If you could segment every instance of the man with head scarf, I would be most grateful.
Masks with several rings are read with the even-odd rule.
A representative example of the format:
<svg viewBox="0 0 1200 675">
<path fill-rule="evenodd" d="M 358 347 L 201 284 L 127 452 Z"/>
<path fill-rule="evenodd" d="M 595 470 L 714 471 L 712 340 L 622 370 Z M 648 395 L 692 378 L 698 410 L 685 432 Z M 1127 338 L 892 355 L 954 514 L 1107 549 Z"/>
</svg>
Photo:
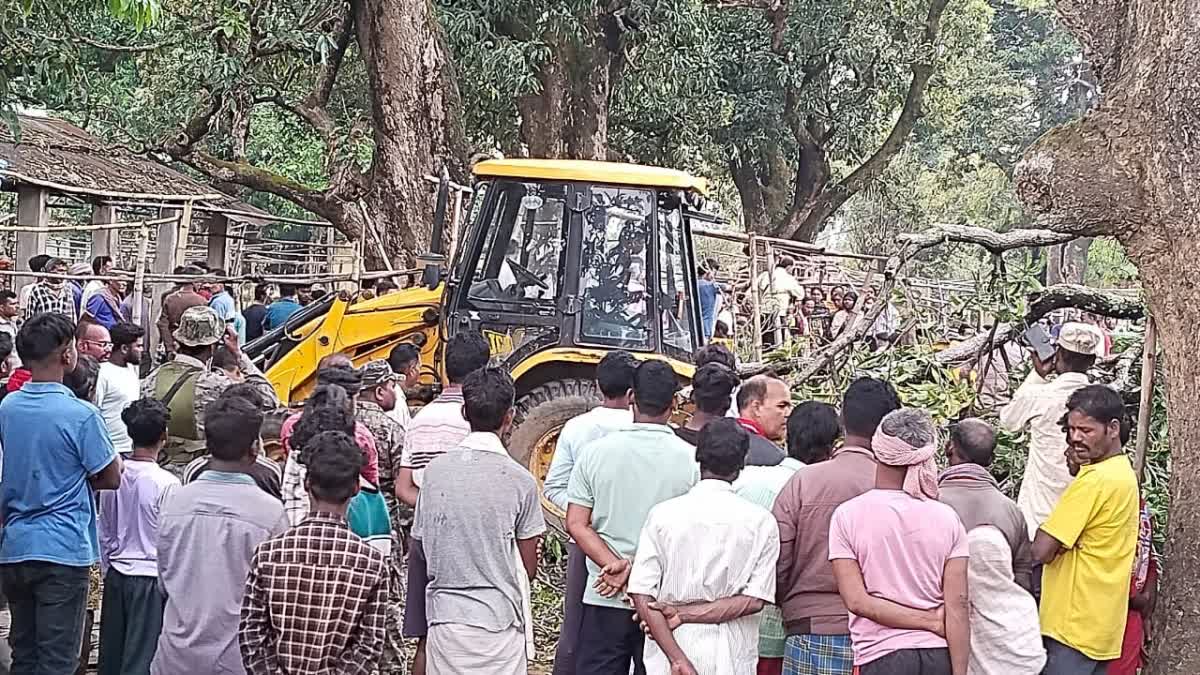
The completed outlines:
<svg viewBox="0 0 1200 675">
<path fill-rule="evenodd" d="M 840 594 L 850 614 L 849 624 L 855 665 L 859 675 L 966 675 L 969 647 L 967 588 L 968 545 L 965 530 L 952 508 L 937 501 L 937 436 L 931 416 L 920 409 L 902 408 L 884 417 L 870 444 L 877 461 L 875 488 L 840 505 L 834 513 L 830 526 L 829 555 Z"/>
</svg>

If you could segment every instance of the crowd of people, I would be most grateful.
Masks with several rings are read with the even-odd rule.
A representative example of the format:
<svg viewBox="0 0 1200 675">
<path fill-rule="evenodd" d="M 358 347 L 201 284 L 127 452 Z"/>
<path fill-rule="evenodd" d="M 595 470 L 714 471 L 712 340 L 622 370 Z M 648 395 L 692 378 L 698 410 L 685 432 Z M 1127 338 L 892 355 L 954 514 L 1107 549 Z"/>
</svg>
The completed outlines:
<svg viewBox="0 0 1200 675">
<path fill-rule="evenodd" d="M 144 329 L 128 322 L 77 321 L 65 306 L 25 315 L 14 336 L 0 330 L 0 361 L 15 348 L 26 376 L 8 387 L 0 406 L 0 584 L 11 610 L 12 673 L 70 673 L 79 665 L 93 565 L 102 571 L 100 673 L 527 674 L 533 652 L 531 587 L 546 526 L 535 480 L 506 451 L 516 392 L 508 372 L 489 366 L 489 343 L 478 333 L 460 330 L 444 347 L 446 385 L 437 398 L 410 414 L 404 389 L 420 372 L 418 348 L 402 342 L 385 358 L 354 366 L 344 353 L 322 359 L 310 395 L 296 410 L 282 411 L 274 390 L 242 350 L 238 330 L 211 301 L 183 306 L 201 289 L 184 284 L 171 297 L 171 358 L 139 378 Z M 1130 432 L 1119 394 L 1086 378 L 1104 339 L 1092 326 L 1068 323 L 1058 333 L 1054 357 L 1039 359 L 999 420 L 1007 429 L 1031 429 L 1029 458 L 1017 503 L 1007 499 L 990 473 L 997 432 L 981 419 L 960 419 L 943 434 L 926 411 L 903 407 L 890 383 L 865 376 L 852 382 L 836 406 L 810 400 L 796 405 L 785 381 L 767 374 L 740 381 L 732 352 L 716 343 L 696 352 L 689 421 L 673 425 L 681 384 L 669 363 L 612 350 L 596 366 L 601 403 L 564 426 L 544 487 L 545 498 L 563 510 L 570 539 L 562 626 L 553 672 L 595 675 L 718 673 L 908 675 L 1135 673 L 1152 611 L 1157 570 L 1150 548 L 1149 519 L 1123 446 Z M 277 430 L 279 450 L 264 447 Z M 401 637 L 417 641 L 410 655 Z"/>
</svg>

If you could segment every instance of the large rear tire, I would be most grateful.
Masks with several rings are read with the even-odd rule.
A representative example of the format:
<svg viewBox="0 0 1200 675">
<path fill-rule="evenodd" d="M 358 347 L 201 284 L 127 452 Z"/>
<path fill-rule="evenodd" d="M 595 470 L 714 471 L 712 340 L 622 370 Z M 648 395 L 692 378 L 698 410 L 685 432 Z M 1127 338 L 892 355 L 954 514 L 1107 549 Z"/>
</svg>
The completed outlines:
<svg viewBox="0 0 1200 675">
<path fill-rule="evenodd" d="M 539 494 L 553 458 L 559 434 L 567 421 L 596 407 L 602 401 L 595 381 L 579 379 L 565 379 L 546 383 L 533 389 L 519 399 L 514 406 L 514 428 L 509 440 L 509 454 L 528 469 L 538 483 Z M 565 535 L 565 514 L 543 497 L 541 501 L 547 524 Z"/>
</svg>

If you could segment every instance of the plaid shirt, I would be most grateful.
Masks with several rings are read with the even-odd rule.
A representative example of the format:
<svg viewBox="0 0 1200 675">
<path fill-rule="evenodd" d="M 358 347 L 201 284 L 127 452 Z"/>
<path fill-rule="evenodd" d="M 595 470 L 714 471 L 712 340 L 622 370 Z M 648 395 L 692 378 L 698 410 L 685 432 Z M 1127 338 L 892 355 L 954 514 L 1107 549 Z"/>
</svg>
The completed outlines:
<svg viewBox="0 0 1200 675">
<path fill-rule="evenodd" d="M 368 675 L 378 668 L 385 637 L 385 612 L 389 589 L 385 556 L 349 531 L 344 517 L 328 513 L 313 513 L 281 536 L 261 543 L 252 560 L 241 612 L 239 635 L 241 653 L 248 675 Z"/>
<path fill-rule="evenodd" d="M 60 313 L 74 320 L 76 319 L 76 308 L 73 293 L 69 285 L 65 284 L 59 288 L 55 288 L 45 283 L 40 282 L 31 287 L 25 318 L 27 320 L 38 313 L 55 312 Z"/>
</svg>

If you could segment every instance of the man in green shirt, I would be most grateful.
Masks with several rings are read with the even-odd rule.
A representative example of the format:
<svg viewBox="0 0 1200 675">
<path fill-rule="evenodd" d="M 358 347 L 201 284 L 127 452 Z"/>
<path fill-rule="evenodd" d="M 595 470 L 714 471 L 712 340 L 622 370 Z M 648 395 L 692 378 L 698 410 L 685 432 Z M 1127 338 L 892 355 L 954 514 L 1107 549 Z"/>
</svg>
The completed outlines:
<svg viewBox="0 0 1200 675">
<path fill-rule="evenodd" d="M 642 528 L 651 508 L 663 501 L 685 494 L 700 479 L 693 446 L 678 438 L 668 424 L 679 385 L 673 369 L 664 361 L 652 360 L 642 363 L 634 373 L 633 425 L 586 444 L 577 459 L 568 487 L 567 530 L 588 559 L 588 582 L 586 587 L 575 671 L 578 675 L 605 675 L 628 672 L 631 663 L 642 673 L 643 636 L 624 593 Z"/>
</svg>

